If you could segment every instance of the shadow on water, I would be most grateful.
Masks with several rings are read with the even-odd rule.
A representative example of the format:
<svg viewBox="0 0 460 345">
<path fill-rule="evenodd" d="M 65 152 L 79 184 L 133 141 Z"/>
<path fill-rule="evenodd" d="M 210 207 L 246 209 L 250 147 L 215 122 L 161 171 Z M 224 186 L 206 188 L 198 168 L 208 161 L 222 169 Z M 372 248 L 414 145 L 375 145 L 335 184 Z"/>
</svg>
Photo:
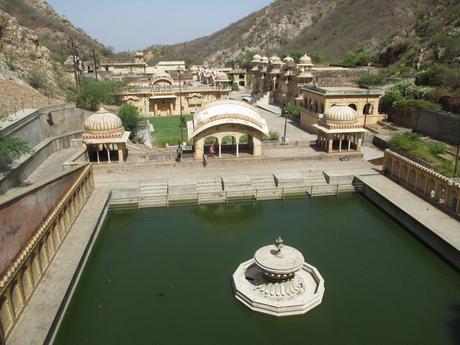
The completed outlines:
<svg viewBox="0 0 460 345">
<path fill-rule="evenodd" d="M 204 205 L 193 209 L 192 212 L 195 216 L 205 223 L 211 224 L 215 226 L 218 225 L 234 225 L 248 222 L 248 221 L 256 219 L 262 213 L 263 209 L 262 205 L 259 203 L 236 203 L 232 204 L 226 204 Z"/>
<path fill-rule="evenodd" d="M 451 335 L 453 339 L 453 343 L 456 344 L 460 344 L 460 304 L 454 304 L 450 306 L 450 309 L 453 313 L 453 317 L 448 323 L 448 327 Z"/>
</svg>

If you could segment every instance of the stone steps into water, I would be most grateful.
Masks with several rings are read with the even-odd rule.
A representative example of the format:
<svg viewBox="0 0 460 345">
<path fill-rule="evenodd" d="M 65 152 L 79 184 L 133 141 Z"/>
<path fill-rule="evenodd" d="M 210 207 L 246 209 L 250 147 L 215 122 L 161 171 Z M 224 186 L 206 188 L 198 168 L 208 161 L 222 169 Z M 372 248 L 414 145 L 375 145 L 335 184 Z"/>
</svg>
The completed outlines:
<svg viewBox="0 0 460 345">
<path fill-rule="evenodd" d="M 138 201 L 139 208 L 156 207 L 163 207 L 168 205 L 168 186 L 166 181 L 156 181 L 158 182 L 141 183 L 139 190 L 139 194 Z"/>
<path fill-rule="evenodd" d="M 222 179 L 218 178 L 210 179 L 200 181 L 197 183 L 198 201 L 199 204 L 205 204 L 220 203 L 225 202 L 226 197 L 222 187 Z"/>
<path fill-rule="evenodd" d="M 193 202 L 196 203 L 198 198 L 197 186 L 197 182 L 192 179 L 180 179 L 182 180 L 168 181 L 168 198 L 170 204 L 181 204 Z"/>
</svg>

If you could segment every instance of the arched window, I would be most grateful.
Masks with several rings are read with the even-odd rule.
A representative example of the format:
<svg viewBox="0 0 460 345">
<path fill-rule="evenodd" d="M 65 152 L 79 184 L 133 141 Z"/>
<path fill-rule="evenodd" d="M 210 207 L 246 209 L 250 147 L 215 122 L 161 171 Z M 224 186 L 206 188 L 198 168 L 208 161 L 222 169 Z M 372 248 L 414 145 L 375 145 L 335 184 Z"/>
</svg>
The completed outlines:
<svg viewBox="0 0 460 345">
<path fill-rule="evenodd" d="M 357 111 L 357 107 L 356 104 L 352 104 L 354 103 L 348 105 L 348 106 L 355 110 L 356 111 Z"/>
<path fill-rule="evenodd" d="M 374 108 L 372 104 L 368 103 L 364 106 L 363 110 L 363 114 L 368 115 L 372 115 L 374 111 Z"/>
</svg>

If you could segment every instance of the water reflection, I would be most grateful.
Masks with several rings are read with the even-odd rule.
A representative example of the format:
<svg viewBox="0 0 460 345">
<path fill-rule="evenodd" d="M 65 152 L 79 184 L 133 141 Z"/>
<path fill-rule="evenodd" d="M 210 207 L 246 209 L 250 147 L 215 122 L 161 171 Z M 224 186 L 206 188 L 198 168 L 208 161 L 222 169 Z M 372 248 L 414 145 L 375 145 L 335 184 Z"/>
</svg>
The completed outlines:
<svg viewBox="0 0 460 345">
<path fill-rule="evenodd" d="M 192 212 L 197 218 L 204 223 L 213 225 L 214 226 L 219 225 L 221 226 L 236 225 L 244 223 L 246 224 L 260 216 L 263 210 L 261 203 L 235 203 L 233 204 L 226 204 L 204 205 L 194 208 Z"/>
</svg>

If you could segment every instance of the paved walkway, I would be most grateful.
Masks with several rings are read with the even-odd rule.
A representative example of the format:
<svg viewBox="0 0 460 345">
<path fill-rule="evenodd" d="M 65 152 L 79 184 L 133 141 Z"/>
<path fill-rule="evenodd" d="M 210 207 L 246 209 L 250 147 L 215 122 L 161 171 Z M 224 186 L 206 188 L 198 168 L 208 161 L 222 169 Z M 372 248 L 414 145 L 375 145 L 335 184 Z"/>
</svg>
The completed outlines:
<svg viewBox="0 0 460 345">
<path fill-rule="evenodd" d="M 288 138 L 290 142 L 299 141 L 312 141 L 316 140 L 317 136 L 309 133 L 300 128 L 300 124 L 288 119 L 287 131 L 286 132 Z M 267 122 L 270 131 L 274 132 L 278 132 L 280 136 L 284 135 L 285 118 L 274 114 L 263 109 L 259 109 L 259 111 L 262 116 Z"/>
<path fill-rule="evenodd" d="M 460 251 L 460 222 L 459 222 L 404 188 L 383 175 L 375 175 L 371 176 L 360 176 L 359 179 L 399 208 L 422 224 L 446 242 L 455 248 Z"/>
<path fill-rule="evenodd" d="M 137 188 L 140 182 L 156 180 L 167 180 L 172 181 L 184 179 L 200 179 L 205 178 L 233 176 L 237 175 L 256 176 L 271 174 L 277 172 L 287 172 L 291 173 L 303 171 L 320 172 L 324 171 L 349 172 L 353 171 L 357 174 L 362 173 L 375 173 L 374 167 L 369 163 L 361 159 L 356 159 L 348 161 L 328 160 L 323 161 L 319 160 L 308 161 L 304 160 L 294 161 L 268 160 L 255 160 L 251 159 L 243 161 L 241 160 L 234 159 L 227 161 L 210 161 L 207 167 L 197 164 L 193 165 L 177 164 L 173 163 L 165 165 L 115 166 L 96 166 L 94 170 L 94 176 L 96 185 L 112 189 L 122 189 Z"/>
<path fill-rule="evenodd" d="M 66 149 L 55 152 L 50 155 L 27 179 L 30 183 L 34 183 L 43 179 L 51 176 L 57 173 L 65 170 L 62 164 L 72 156 L 80 150 L 80 148 L 72 148 L 70 149 Z"/>
<path fill-rule="evenodd" d="M 39 345 L 43 344 L 54 321 L 57 313 L 62 303 L 92 234 L 97 225 L 109 195 L 109 191 L 104 189 L 97 188 L 91 195 L 88 201 L 81 212 L 84 216 L 79 216 L 74 223 L 57 254 L 25 309 L 22 315 L 7 342 L 7 345 Z"/>
</svg>

